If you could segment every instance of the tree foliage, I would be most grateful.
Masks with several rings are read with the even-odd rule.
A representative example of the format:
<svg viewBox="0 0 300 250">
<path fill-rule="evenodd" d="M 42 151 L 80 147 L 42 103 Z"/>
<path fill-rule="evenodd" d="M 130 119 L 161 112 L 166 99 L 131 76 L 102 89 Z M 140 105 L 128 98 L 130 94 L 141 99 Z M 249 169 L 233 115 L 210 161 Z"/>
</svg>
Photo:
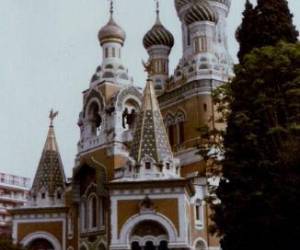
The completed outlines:
<svg viewBox="0 0 300 250">
<path fill-rule="evenodd" d="M 243 57 L 252 50 L 252 49 L 270 45 L 276 45 L 280 41 L 294 43 L 297 41 L 298 33 L 292 21 L 293 17 L 289 10 L 287 0 L 257 0 L 257 6 L 255 7 L 247 0 L 245 6 L 245 10 L 243 14 L 243 21 L 236 34 L 237 39 L 240 44 L 240 50 L 238 54 L 240 61 L 242 61 Z"/>
<path fill-rule="evenodd" d="M 276 46 L 265 47 L 254 50 L 244 58 L 243 63 L 235 67 L 236 77 L 229 86 L 231 90 L 230 113 L 228 119 L 228 127 L 224 139 L 225 157 L 222 163 L 222 179 L 215 193 L 221 202 L 212 204 L 214 213 L 212 218 L 215 224 L 214 232 L 218 233 L 222 238 L 221 242 L 223 250 L 278 249 L 291 249 L 300 245 L 300 194 L 300 55 L 300 44 L 291 44 L 281 43 Z"/>
</svg>

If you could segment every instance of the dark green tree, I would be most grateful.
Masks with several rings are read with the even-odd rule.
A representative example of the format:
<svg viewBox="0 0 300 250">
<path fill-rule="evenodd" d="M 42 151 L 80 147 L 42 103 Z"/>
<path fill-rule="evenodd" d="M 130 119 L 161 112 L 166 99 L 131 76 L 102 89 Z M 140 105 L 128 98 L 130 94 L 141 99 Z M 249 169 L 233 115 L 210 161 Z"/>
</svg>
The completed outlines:
<svg viewBox="0 0 300 250">
<path fill-rule="evenodd" d="M 271 46 L 253 50 L 250 54 L 246 55 L 242 64 L 236 66 L 235 70 L 236 76 L 230 85 L 231 93 L 230 113 L 228 119 L 228 127 L 224 139 L 225 157 L 223 161 L 222 177 L 216 194 L 220 202 L 211 204 L 214 212 L 212 218 L 215 223 L 215 232 L 220 233 L 222 250 L 252 250 L 269 249 L 276 250 L 297 248 L 300 244 L 300 214 L 300 75 L 300 44 L 292 44 L 280 43 L 276 46 Z"/>
<path fill-rule="evenodd" d="M 243 14 L 243 21 L 236 34 L 237 39 L 240 44 L 240 49 L 238 56 L 241 62 L 244 56 L 252 50 L 252 49 L 270 45 L 275 45 L 280 41 L 291 43 L 295 43 L 297 41 L 298 33 L 292 21 L 293 17 L 289 10 L 287 0 L 257 0 L 257 6 L 254 8 L 252 4 L 247 0 L 245 6 L 245 10 Z"/>
</svg>

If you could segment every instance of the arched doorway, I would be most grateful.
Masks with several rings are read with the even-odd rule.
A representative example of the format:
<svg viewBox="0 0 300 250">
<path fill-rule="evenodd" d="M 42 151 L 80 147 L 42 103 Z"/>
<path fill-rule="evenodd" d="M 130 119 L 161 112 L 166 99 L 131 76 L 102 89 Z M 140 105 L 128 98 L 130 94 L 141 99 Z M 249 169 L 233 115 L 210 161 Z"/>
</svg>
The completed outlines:
<svg viewBox="0 0 300 250">
<path fill-rule="evenodd" d="M 145 220 L 136 225 L 132 231 L 130 239 L 131 245 L 131 250 L 168 250 L 168 236 L 167 232 L 163 226 L 159 223 L 155 221 L 149 220 Z"/>
<path fill-rule="evenodd" d="M 29 250 L 55 250 L 54 246 L 47 240 L 42 238 L 38 239 L 36 239 L 31 242 L 27 248 Z"/>
</svg>

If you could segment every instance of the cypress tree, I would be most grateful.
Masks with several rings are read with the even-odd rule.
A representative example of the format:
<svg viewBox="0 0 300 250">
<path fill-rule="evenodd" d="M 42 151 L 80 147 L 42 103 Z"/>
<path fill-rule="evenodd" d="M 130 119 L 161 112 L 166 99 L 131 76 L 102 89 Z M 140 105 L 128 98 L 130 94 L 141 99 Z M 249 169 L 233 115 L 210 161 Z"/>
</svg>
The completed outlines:
<svg viewBox="0 0 300 250">
<path fill-rule="evenodd" d="M 231 112 L 228 119 L 228 126 L 225 137 L 225 158 L 223 162 L 222 178 L 216 193 L 221 202 L 213 205 L 213 220 L 216 224 L 217 231 L 221 236 L 222 250 L 270 249 L 274 250 L 295 248 L 300 245 L 299 233 L 300 229 L 300 116 L 300 44 L 289 44 L 281 43 L 274 47 L 266 47 L 254 50 L 244 58 L 244 63 L 235 67 L 236 77 L 230 85 L 233 99 L 230 104 Z"/>
<path fill-rule="evenodd" d="M 224 140 L 225 155 L 222 164 L 222 177 L 215 193 L 220 202 L 215 202 L 211 204 L 213 212 L 212 219 L 215 223 L 214 232 L 218 233 L 221 239 L 222 250 L 268 250 L 297 249 L 300 245 L 300 100 L 300 44 L 296 43 L 298 34 L 292 22 L 292 16 L 285 0 L 259 0 L 255 8 L 247 1 L 242 24 L 237 32 L 237 38 L 241 46 L 239 54 L 240 64 L 235 67 L 235 78 L 228 86 L 230 95 L 229 100 L 230 113 L 227 120 L 227 129 Z"/>
<path fill-rule="evenodd" d="M 244 55 L 250 52 L 252 49 L 270 45 L 275 45 L 280 41 L 291 43 L 295 43 L 299 34 L 292 22 L 293 16 L 290 12 L 288 6 L 288 2 L 285 0 L 258 0 L 256 8 L 247 0 L 245 6 L 245 10 L 243 14 L 243 21 L 237 32 L 236 37 L 240 44 L 240 49 L 238 56 L 241 62 Z"/>
<path fill-rule="evenodd" d="M 255 38 L 252 35 L 253 29 L 255 28 L 255 24 L 253 21 L 255 16 L 255 12 L 252 4 L 251 4 L 249 0 L 246 0 L 245 9 L 243 13 L 243 16 L 242 23 L 238 29 L 236 33 L 236 38 L 239 42 L 240 46 L 240 49 L 238 53 L 238 58 L 241 60 L 244 54 L 245 54 L 249 52 L 253 49 L 253 44 L 256 42 L 251 40 Z"/>
</svg>

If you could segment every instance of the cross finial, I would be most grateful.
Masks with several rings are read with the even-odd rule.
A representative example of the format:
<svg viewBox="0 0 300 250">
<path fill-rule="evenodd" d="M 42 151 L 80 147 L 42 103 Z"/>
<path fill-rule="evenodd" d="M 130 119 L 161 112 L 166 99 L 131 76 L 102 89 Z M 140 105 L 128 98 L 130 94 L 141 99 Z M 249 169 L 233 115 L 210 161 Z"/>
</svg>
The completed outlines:
<svg viewBox="0 0 300 250">
<path fill-rule="evenodd" d="M 155 0 L 156 4 L 156 8 L 157 22 L 159 22 L 159 18 L 160 8 L 159 0 Z"/>
<path fill-rule="evenodd" d="M 114 8 L 114 1 L 113 0 L 109 0 L 110 2 L 110 12 L 111 18 L 113 16 Z"/>
<path fill-rule="evenodd" d="M 50 123 L 51 128 L 53 126 L 53 122 L 54 120 L 58 115 L 58 111 L 54 112 L 52 108 L 49 115 Z"/>
</svg>

